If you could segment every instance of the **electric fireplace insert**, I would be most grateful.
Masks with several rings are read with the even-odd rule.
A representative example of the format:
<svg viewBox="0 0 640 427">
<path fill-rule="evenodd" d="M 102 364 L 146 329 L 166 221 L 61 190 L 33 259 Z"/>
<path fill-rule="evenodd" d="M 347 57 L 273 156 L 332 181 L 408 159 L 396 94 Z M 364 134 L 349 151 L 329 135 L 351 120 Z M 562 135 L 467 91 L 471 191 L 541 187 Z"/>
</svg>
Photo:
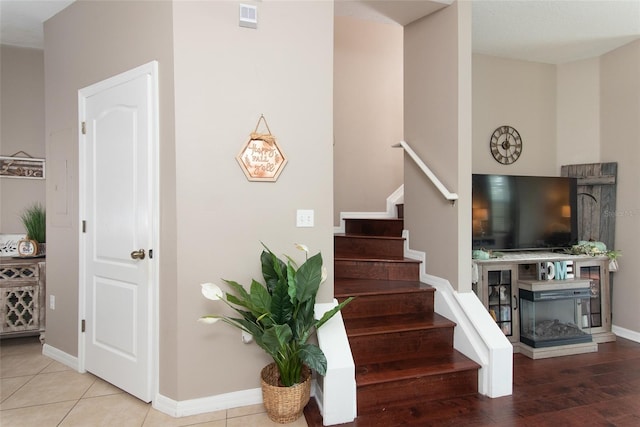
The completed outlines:
<svg viewBox="0 0 640 427">
<path fill-rule="evenodd" d="M 520 342 L 535 348 L 556 346 L 591 342 L 592 338 L 589 326 L 590 304 L 590 282 L 585 280 L 570 281 L 521 283 L 519 291 L 520 307 Z"/>
</svg>

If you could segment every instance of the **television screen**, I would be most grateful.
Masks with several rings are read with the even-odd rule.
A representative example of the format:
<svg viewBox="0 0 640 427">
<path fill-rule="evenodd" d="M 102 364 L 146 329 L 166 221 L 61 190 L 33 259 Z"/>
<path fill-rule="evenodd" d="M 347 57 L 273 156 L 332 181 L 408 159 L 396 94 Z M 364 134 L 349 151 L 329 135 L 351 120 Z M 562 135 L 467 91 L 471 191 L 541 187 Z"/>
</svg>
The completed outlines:
<svg viewBox="0 0 640 427">
<path fill-rule="evenodd" d="M 576 194 L 577 182 L 576 178 L 554 177 L 474 174 L 472 178 L 472 217 L 473 249 L 504 250 L 556 249 L 569 247 L 577 242 L 577 214 Z"/>
</svg>

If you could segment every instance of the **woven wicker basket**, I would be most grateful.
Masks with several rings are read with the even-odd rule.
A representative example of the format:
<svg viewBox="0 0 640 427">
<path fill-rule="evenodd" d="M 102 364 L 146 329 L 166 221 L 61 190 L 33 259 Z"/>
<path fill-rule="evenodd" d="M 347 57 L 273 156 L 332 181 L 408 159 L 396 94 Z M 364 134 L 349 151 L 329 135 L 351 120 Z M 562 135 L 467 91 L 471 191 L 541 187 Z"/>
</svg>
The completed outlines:
<svg viewBox="0 0 640 427">
<path fill-rule="evenodd" d="M 261 380 L 264 406 L 269 417 L 272 421 L 283 424 L 292 422 L 301 417 L 304 409 L 310 398 L 311 373 L 308 367 L 304 366 L 301 374 L 303 381 L 293 386 L 287 387 L 278 386 L 279 380 L 279 373 L 275 362 L 265 366 L 261 372 Z"/>
</svg>

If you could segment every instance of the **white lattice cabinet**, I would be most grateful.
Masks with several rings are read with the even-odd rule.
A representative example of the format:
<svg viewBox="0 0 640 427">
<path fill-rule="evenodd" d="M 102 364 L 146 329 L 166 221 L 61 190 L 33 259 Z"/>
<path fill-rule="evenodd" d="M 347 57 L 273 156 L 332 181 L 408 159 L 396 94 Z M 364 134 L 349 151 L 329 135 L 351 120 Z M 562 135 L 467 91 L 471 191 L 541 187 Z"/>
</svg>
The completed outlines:
<svg viewBox="0 0 640 427">
<path fill-rule="evenodd" d="M 46 305 L 45 307 L 46 289 L 46 263 L 43 258 L 25 259 L 17 259 L 9 257 L 0 257 L 0 337 L 31 335 L 40 335 L 41 342 L 44 338 Z"/>
</svg>

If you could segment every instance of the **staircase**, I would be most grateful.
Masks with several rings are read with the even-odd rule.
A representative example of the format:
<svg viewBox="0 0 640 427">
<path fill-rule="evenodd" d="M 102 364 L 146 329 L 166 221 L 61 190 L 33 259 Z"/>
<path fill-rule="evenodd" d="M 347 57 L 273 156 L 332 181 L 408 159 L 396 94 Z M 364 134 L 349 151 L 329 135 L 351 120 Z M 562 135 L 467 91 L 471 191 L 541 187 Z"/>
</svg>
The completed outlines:
<svg viewBox="0 0 640 427">
<path fill-rule="evenodd" d="M 335 235 L 335 297 L 341 301 L 350 296 L 357 296 L 342 312 L 356 368 L 357 400 L 358 417 L 353 425 L 361 426 L 380 425 L 390 426 L 399 424 L 424 422 L 422 407 L 425 403 L 477 394 L 478 372 L 479 365 L 453 349 L 454 323 L 434 312 L 434 288 L 419 281 L 419 261 L 404 258 L 403 219 L 346 219 L 345 233 Z"/>
</svg>

